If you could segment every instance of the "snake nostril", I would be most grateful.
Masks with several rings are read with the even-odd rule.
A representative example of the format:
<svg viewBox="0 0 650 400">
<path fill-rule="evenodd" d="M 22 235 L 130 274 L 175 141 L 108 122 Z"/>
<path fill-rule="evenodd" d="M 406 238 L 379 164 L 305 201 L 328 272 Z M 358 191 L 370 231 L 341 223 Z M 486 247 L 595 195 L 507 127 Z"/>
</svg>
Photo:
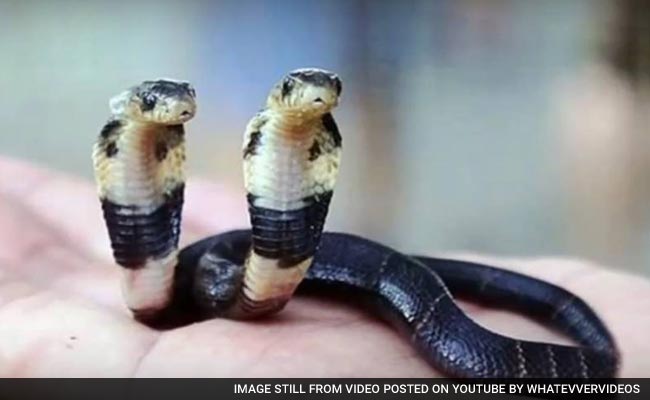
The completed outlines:
<svg viewBox="0 0 650 400">
<path fill-rule="evenodd" d="M 191 115 L 190 111 L 186 110 L 184 111 L 182 111 L 180 115 L 183 117 L 186 117 Z"/>
<path fill-rule="evenodd" d="M 321 103 L 323 103 L 324 102 L 322 98 L 319 97 L 315 99 L 314 102 Z"/>
</svg>

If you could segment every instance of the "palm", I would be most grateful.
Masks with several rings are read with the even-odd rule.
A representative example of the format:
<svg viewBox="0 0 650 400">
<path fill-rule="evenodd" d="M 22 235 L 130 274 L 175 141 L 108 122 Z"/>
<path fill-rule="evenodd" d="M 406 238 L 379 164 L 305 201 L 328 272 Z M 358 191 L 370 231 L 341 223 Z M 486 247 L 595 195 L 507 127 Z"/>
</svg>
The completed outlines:
<svg viewBox="0 0 650 400">
<path fill-rule="evenodd" d="M 415 377 L 436 375 L 435 371 L 420 359 L 405 340 L 385 324 L 341 300 L 297 298 L 280 314 L 266 321 L 250 322 L 211 320 L 171 330 L 157 331 L 135 322 L 123 305 L 118 285 L 119 269 L 112 265 L 108 243 L 94 189 L 90 183 L 36 169 L 23 163 L 0 159 L 0 349 L 0 376 L 402 376 Z M 650 346 L 645 338 L 650 326 L 650 282 L 593 268 L 583 263 L 564 260 L 539 260 L 522 263 L 524 272 L 558 283 L 579 294 L 595 308 L 613 330 L 624 355 L 623 376 L 644 376 L 650 369 Z M 184 243 L 245 222 L 244 211 L 232 213 L 239 203 L 222 195 L 216 186 L 197 182 L 189 184 L 184 219 Z M 560 337 L 525 319 L 503 312 L 465 305 L 471 315 L 482 324 L 505 334 L 531 339 L 561 341 Z M 202 216 L 217 214 L 213 220 Z"/>
</svg>

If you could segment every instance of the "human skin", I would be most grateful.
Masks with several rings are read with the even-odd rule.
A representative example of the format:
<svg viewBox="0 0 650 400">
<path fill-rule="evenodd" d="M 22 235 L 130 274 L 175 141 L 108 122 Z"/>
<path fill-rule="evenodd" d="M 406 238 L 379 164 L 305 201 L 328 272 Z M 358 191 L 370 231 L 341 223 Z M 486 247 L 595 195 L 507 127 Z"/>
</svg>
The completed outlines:
<svg viewBox="0 0 650 400">
<path fill-rule="evenodd" d="M 215 319 L 163 331 L 153 329 L 134 321 L 122 301 L 118 281 L 120 270 L 113 263 L 97 197 L 92 182 L 34 166 L 26 162 L 0 157 L 0 377 L 149 377 L 166 376 L 203 377 L 432 377 L 440 374 L 420 358 L 407 341 L 388 325 L 354 305 L 354 299 L 335 299 L 296 296 L 279 315 L 256 322 L 245 322 Z M 592 306 L 611 329 L 622 352 L 621 377 L 650 377 L 650 282 L 643 278 L 596 266 L 580 260 L 558 258 L 512 259 L 466 255 L 457 258 L 481 261 L 527 274 L 562 286 L 580 296 Z M 218 185 L 191 179 L 187 186 L 182 241 L 187 244 L 202 237 L 246 224 L 245 202 Z M 483 308 L 475 304 L 461 303 L 462 307 L 479 323 L 497 332 L 519 338 L 567 343 L 566 339 L 532 321 L 505 311 Z"/>
</svg>

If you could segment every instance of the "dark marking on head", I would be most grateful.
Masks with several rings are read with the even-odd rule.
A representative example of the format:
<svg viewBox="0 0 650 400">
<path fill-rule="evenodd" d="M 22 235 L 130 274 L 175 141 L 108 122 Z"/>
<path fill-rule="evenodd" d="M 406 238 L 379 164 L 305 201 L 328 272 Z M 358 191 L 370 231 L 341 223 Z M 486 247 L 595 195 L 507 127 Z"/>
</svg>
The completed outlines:
<svg viewBox="0 0 650 400">
<path fill-rule="evenodd" d="M 312 145 L 309 149 L 309 161 L 313 161 L 315 160 L 321 155 L 322 151 L 321 147 L 318 141 L 316 140 L 315 139 Z"/>
<path fill-rule="evenodd" d="M 337 75 L 329 72 L 317 69 L 302 69 L 289 73 L 289 77 L 297 78 L 303 82 L 312 84 L 316 86 L 326 86 L 330 85 L 340 92 L 341 82 Z"/>
<path fill-rule="evenodd" d="M 165 141 L 160 141 L 156 143 L 155 148 L 155 156 L 158 161 L 161 162 L 165 159 L 167 155 L 169 150 L 168 143 Z"/>
<path fill-rule="evenodd" d="M 342 138 L 340 132 L 336 123 L 331 113 L 325 113 L 322 118 L 322 122 L 324 127 L 330 135 L 333 141 L 335 147 L 341 147 L 342 143 Z"/>
<path fill-rule="evenodd" d="M 189 83 L 165 80 L 159 80 L 155 81 L 147 81 L 143 82 L 138 93 L 137 93 L 139 97 L 143 98 L 147 95 L 153 94 L 167 97 L 187 95 L 194 97 L 195 93 L 193 89 Z"/>
<path fill-rule="evenodd" d="M 105 149 L 105 153 L 108 158 L 114 157 L 118 153 L 118 149 L 117 145 L 115 141 L 111 141 L 106 144 Z"/>
<path fill-rule="evenodd" d="M 142 112 L 145 112 L 153 110 L 161 99 L 172 97 L 181 98 L 191 97 L 193 100 L 196 94 L 192 86 L 188 82 L 183 82 L 164 80 L 158 80 L 156 81 L 146 81 L 137 87 L 135 94 L 141 101 L 140 107 Z"/>
<path fill-rule="evenodd" d="M 260 144 L 261 135 L 261 131 L 255 131 L 250 134 L 249 141 L 246 146 L 243 153 L 243 157 L 246 158 L 257 154 L 257 150 Z"/>
<path fill-rule="evenodd" d="M 122 125 L 122 121 L 115 119 L 111 119 L 104 125 L 100 133 L 100 137 L 107 139 L 111 136 L 117 133 L 117 132 Z"/>
</svg>

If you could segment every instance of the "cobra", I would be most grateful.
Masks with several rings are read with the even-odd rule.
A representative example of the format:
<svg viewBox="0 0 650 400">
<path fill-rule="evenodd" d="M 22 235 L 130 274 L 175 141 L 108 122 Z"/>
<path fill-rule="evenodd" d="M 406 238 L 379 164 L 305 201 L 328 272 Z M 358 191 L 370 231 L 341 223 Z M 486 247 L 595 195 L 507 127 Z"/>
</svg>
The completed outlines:
<svg viewBox="0 0 650 400">
<path fill-rule="evenodd" d="M 614 377 L 618 371 L 619 355 L 615 341 L 605 325 L 584 301 L 562 288 L 520 274 L 485 265 L 454 260 L 405 255 L 383 245 L 351 234 L 322 232 L 338 172 L 342 139 L 332 114 L 341 94 L 341 82 L 335 74 L 315 68 L 292 71 L 272 87 L 264 108 L 249 122 L 243 140 L 244 175 L 252 229 L 227 232 L 204 239 L 178 251 L 184 183 L 184 125 L 196 112 L 194 89 L 186 82 L 168 80 L 146 81 L 111 99 L 111 117 L 101 132 L 93 153 L 96 180 L 115 260 L 123 271 L 122 286 L 126 303 L 137 319 L 150 323 L 178 317 L 197 318 L 221 317 L 243 319 L 256 318 L 281 311 L 295 291 L 346 292 L 397 328 L 433 367 L 452 377 Z M 537 319 L 575 339 L 577 346 L 526 341 L 502 336 L 478 325 L 457 306 L 452 293 L 488 304 L 508 308 Z"/>
</svg>

